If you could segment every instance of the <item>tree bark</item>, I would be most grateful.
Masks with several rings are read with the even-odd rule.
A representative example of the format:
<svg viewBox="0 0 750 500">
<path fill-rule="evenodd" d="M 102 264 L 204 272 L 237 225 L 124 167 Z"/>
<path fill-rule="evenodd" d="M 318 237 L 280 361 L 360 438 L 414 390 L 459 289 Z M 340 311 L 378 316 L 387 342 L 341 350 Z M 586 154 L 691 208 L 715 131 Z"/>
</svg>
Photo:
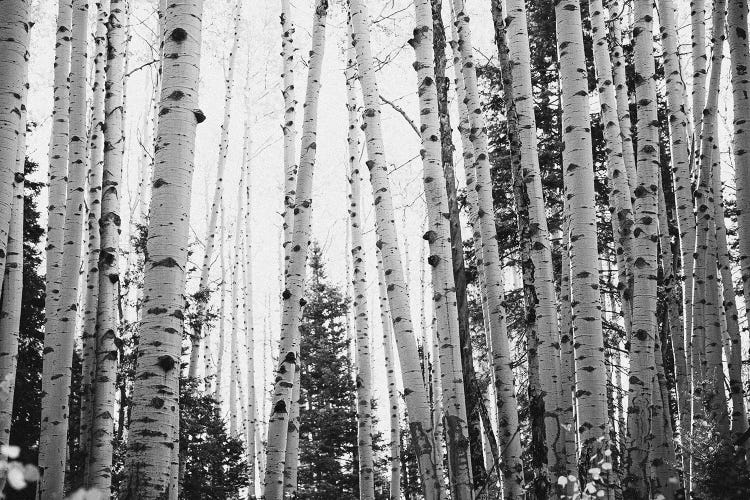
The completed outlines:
<svg viewBox="0 0 750 500">
<path fill-rule="evenodd" d="M 174 1 L 166 7 L 164 47 L 163 72 L 152 199 L 150 212 L 144 282 L 144 307 L 138 349 L 136 374 L 132 394 L 132 406 L 124 477 L 121 484 L 120 499 L 162 499 L 170 496 L 170 474 L 173 448 L 178 431 L 178 383 L 182 332 L 184 327 L 185 275 L 189 229 L 189 205 L 193 168 L 196 125 L 206 118 L 198 108 L 198 90 L 203 2 L 199 0 Z"/>
</svg>

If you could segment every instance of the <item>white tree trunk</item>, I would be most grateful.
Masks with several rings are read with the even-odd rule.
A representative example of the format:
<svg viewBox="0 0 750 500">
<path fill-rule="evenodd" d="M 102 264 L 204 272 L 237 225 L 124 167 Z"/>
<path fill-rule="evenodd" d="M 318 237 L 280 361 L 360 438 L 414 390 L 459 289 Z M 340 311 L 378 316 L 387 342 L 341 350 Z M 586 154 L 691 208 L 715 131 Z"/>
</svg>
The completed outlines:
<svg viewBox="0 0 750 500">
<path fill-rule="evenodd" d="M 317 115 L 325 40 L 326 19 L 329 3 L 325 0 L 317 0 L 314 14 L 312 47 L 310 53 L 308 80 L 305 102 L 299 169 L 296 188 L 294 223 L 292 246 L 287 265 L 285 289 L 282 295 L 283 305 L 281 340 L 271 414 L 269 420 L 264 496 L 269 500 L 279 500 L 284 496 L 285 482 L 284 474 L 291 407 L 293 398 L 292 390 L 298 369 L 299 344 L 300 340 L 298 328 L 303 304 L 303 291 L 306 275 L 306 262 L 310 236 L 312 209 L 312 184 L 316 155 Z M 292 489 L 296 490 L 296 484 L 292 483 Z"/>
<path fill-rule="evenodd" d="M 691 57 L 693 69 L 692 86 L 692 95 L 693 153 L 696 158 L 699 150 L 699 139 L 701 135 L 702 121 L 702 115 L 706 102 L 707 57 L 706 42 L 706 29 L 705 25 L 706 13 L 706 0 L 690 0 L 691 20 Z"/>
<path fill-rule="evenodd" d="M 358 70 L 364 105 L 363 120 L 368 156 L 367 162 L 375 206 L 377 245 L 382 255 L 387 283 L 387 289 L 404 384 L 404 396 L 409 416 L 409 426 L 422 480 L 422 487 L 426 500 L 441 499 L 445 496 L 434 458 L 435 440 L 430 414 L 427 392 L 419 363 L 419 356 L 412 323 L 407 292 L 394 220 L 393 202 L 388 177 L 380 117 L 380 100 L 370 44 L 370 21 L 364 0 L 352 0 L 349 5 L 350 21 L 352 25 L 352 39 L 357 55 Z"/>
<path fill-rule="evenodd" d="M 81 260 L 84 196 L 87 156 L 86 129 L 86 46 L 88 35 L 88 3 L 84 0 L 74 0 L 71 44 L 69 150 L 67 182 L 67 194 L 63 240 L 63 251 L 57 319 L 46 329 L 42 381 L 42 409 L 39 464 L 40 470 L 39 494 L 41 498 L 57 499 L 62 498 L 67 457 L 68 401 L 70 390 L 71 370 L 79 286 L 79 268 Z"/>
<path fill-rule="evenodd" d="M 178 431 L 178 382 L 182 332 L 184 327 L 185 277 L 189 231 L 189 203 L 193 168 L 196 125 L 206 118 L 198 108 L 197 92 L 198 88 L 203 4 L 201 0 L 171 2 L 166 8 L 164 53 L 171 56 L 164 59 L 160 110 L 157 131 L 157 143 L 144 284 L 144 306 L 135 382 L 133 388 L 131 417 L 121 498 L 162 499 L 175 494 L 169 491 L 172 451 Z"/>
<path fill-rule="evenodd" d="M 239 284 L 239 260 L 241 256 L 240 247 L 241 242 L 240 233 L 241 211 L 239 202 L 237 208 L 234 229 L 233 262 L 232 270 L 231 301 L 229 308 L 231 318 L 230 363 L 229 412 L 230 410 L 229 435 L 234 438 L 240 438 L 239 422 L 238 391 L 241 380 L 241 371 L 239 361 L 239 321 L 240 306 L 238 302 Z M 242 182 L 238 186 L 238 202 L 242 196 Z"/>
<path fill-rule="evenodd" d="M 555 5 L 558 55 L 560 69 L 563 140 L 563 171 L 566 195 L 569 205 L 569 220 L 570 242 L 569 248 L 573 343 L 575 348 L 575 388 L 582 469 L 588 471 L 605 459 L 604 452 L 608 446 L 608 421 L 605 365 L 600 297 L 598 286 L 597 247 L 594 190 L 594 173 L 591 143 L 589 103 L 579 0 L 562 0 Z M 606 491 L 608 485 L 599 485 Z"/>
<path fill-rule="evenodd" d="M 224 382 L 226 377 L 224 369 L 224 362 L 226 350 L 226 324 L 225 320 L 226 310 L 227 277 L 226 268 L 226 260 L 225 241 L 226 237 L 225 208 L 222 202 L 219 208 L 219 244 L 218 248 L 219 254 L 220 282 L 218 290 L 219 296 L 219 311 L 217 319 L 218 323 L 218 341 L 216 371 L 216 377 L 214 391 L 214 398 L 220 402 L 225 402 L 224 393 Z"/>
<path fill-rule="evenodd" d="M 216 181 L 206 236 L 206 241 L 201 270 L 199 289 L 200 296 L 198 300 L 198 316 L 201 317 L 207 304 L 211 262 L 215 246 L 215 235 L 219 209 L 223 201 L 223 180 L 229 147 L 229 131 L 231 119 L 235 63 L 240 41 L 241 5 L 238 1 L 234 6 L 234 28 L 233 43 L 227 64 L 227 71 L 225 79 L 224 114 L 222 122 L 218 155 Z M 197 377 L 200 363 L 200 350 L 202 331 L 193 332 L 191 356 L 190 357 L 188 377 Z"/>
</svg>

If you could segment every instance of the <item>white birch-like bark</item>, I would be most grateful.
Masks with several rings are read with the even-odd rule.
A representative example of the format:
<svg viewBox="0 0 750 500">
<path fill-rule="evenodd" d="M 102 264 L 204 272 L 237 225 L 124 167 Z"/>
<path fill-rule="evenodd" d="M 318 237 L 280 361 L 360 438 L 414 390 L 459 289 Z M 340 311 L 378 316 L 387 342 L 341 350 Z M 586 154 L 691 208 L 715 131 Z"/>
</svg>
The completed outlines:
<svg viewBox="0 0 750 500">
<path fill-rule="evenodd" d="M 20 65 L 21 89 L 20 101 L 15 109 L 19 114 L 18 131 L 12 177 L 12 187 L 11 214 L 9 223 L 6 259 L 2 287 L 2 302 L 0 306 L 0 447 L 9 445 L 15 387 L 22 302 L 23 281 L 24 200 L 26 145 L 26 105 L 28 89 L 29 29 L 30 2 L 26 0 L 17 0 L 0 5 L 0 16 L 6 23 L 0 25 L 0 39 L 13 45 L 13 63 Z M 4 487 L 7 471 L 3 470 L 0 474 L 0 492 Z M 8 89 L 3 87 L 0 92 L 5 93 Z"/>
<path fill-rule="evenodd" d="M 220 282 L 218 291 L 219 295 L 218 334 L 218 341 L 216 369 L 216 377 L 214 391 L 214 397 L 217 401 L 224 402 L 224 382 L 226 377 L 224 367 L 224 362 L 226 350 L 226 324 L 225 320 L 226 310 L 227 277 L 226 268 L 225 234 L 226 230 L 225 219 L 225 208 L 222 202 L 219 208 L 219 243 L 218 248 L 219 254 Z"/>
<path fill-rule="evenodd" d="M 223 181 L 229 147 L 229 131 L 231 119 L 233 94 L 235 63 L 240 41 L 241 5 L 238 1 L 234 6 L 234 28 L 233 43 L 227 64 L 227 70 L 225 78 L 224 113 L 221 128 L 217 165 L 216 181 L 206 236 L 206 241 L 201 270 L 199 290 L 202 294 L 198 303 L 198 316 L 200 317 L 205 310 L 208 298 L 207 292 L 210 278 L 210 268 L 215 246 L 215 235 L 219 209 L 223 202 Z M 192 347 L 188 373 L 189 377 L 197 377 L 200 363 L 200 350 L 202 331 L 193 332 Z"/>
<path fill-rule="evenodd" d="M 82 367 L 80 429 L 80 449 L 83 453 L 84 467 L 84 486 L 89 486 L 90 480 L 88 469 L 89 465 L 91 436 L 91 427 L 93 416 L 93 384 L 96 368 L 96 347 L 95 334 L 97 318 L 99 290 L 99 264 L 100 242 L 99 220 L 101 216 L 101 197 L 104 154 L 105 112 L 104 108 L 106 76 L 105 72 L 107 48 L 107 24 L 109 20 L 110 0 L 96 1 L 97 15 L 97 23 L 94 38 L 94 80 L 92 88 L 92 112 L 89 148 L 88 194 L 87 199 L 88 215 L 87 222 L 88 244 L 86 268 L 86 283 L 84 313 L 82 335 Z"/>
<path fill-rule="evenodd" d="M 101 217 L 98 225 L 101 233 L 99 259 L 98 308 L 96 334 L 96 364 L 89 475 L 89 487 L 106 495 L 110 490 L 112 474 L 115 402 L 118 351 L 116 341 L 119 325 L 119 267 L 118 260 L 121 217 L 119 191 L 122 175 L 125 138 L 123 134 L 125 54 L 124 48 L 125 30 L 125 0 L 111 0 L 108 22 L 108 60 L 106 70 L 106 86 L 103 169 L 101 199 Z"/>
<path fill-rule="evenodd" d="M 283 306 L 279 357 L 271 413 L 269 420 L 264 496 L 269 500 L 280 500 L 289 488 L 296 490 L 296 481 L 290 484 L 284 476 L 291 407 L 298 363 L 300 338 L 298 329 L 304 300 L 303 291 L 306 275 L 306 263 L 311 227 L 312 205 L 312 184 L 316 155 L 317 120 L 328 6 L 327 0 L 317 0 L 313 20 L 313 37 L 309 63 L 308 80 L 305 102 L 299 167 L 295 192 L 294 215 L 294 229 L 291 249 L 287 263 L 285 288 L 282 295 Z"/>
<path fill-rule="evenodd" d="M 196 125 L 206 118 L 198 108 L 198 91 L 203 0 L 184 0 L 168 3 L 164 18 L 164 41 L 163 74 L 157 133 L 157 142 L 144 279 L 144 302 L 135 381 L 132 394 L 132 406 L 124 477 L 121 484 L 120 499 L 162 499 L 176 495 L 171 489 L 172 452 L 178 432 L 178 382 L 182 332 L 184 327 L 185 277 L 189 231 L 189 205 L 193 168 Z"/>
<path fill-rule="evenodd" d="M 240 233 L 241 211 L 239 202 L 236 214 L 234 229 L 233 262 L 232 269 L 231 302 L 229 307 L 231 319 L 230 354 L 229 407 L 230 414 L 229 429 L 229 435 L 236 439 L 240 437 L 239 425 L 240 421 L 238 409 L 238 387 L 241 382 L 241 371 L 239 361 L 239 331 L 238 333 L 240 307 L 238 302 L 239 284 L 239 260 L 241 256 L 240 247 L 241 242 Z M 242 196 L 242 182 L 238 186 L 238 202 Z"/>
<path fill-rule="evenodd" d="M 595 221 L 594 179 L 587 81 L 582 31 L 580 5 L 578 0 L 562 0 L 555 5 L 558 57 L 560 70 L 563 138 L 565 146 L 563 152 L 563 172 L 566 195 L 569 205 L 570 302 L 572 309 L 572 327 L 575 358 L 575 387 L 581 468 L 586 472 L 600 464 L 609 445 L 606 379 L 600 297 L 598 286 L 597 245 Z M 607 490 L 609 485 L 601 484 L 601 488 Z"/>
<path fill-rule="evenodd" d="M 685 86 L 680 65 L 675 6 L 673 0 L 658 0 L 659 13 L 669 121 L 671 164 L 681 255 L 683 285 L 682 290 L 684 320 L 675 331 L 672 341 L 678 400 L 680 431 L 684 440 L 689 436 L 691 423 L 690 406 L 690 366 L 686 349 L 686 336 L 692 331 L 693 255 L 695 247 L 695 220 L 690 177 L 690 159 L 688 125 L 688 117 L 684 100 Z M 688 449 L 683 445 L 683 472 L 685 476 L 685 483 L 689 484 L 689 461 L 687 457 Z"/>
<path fill-rule="evenodd" d="M 611 59 L 613 83 L 615 88 L 617 112 L 622 143 L 622 153 L 627 175 L 631 199 L 635 198 L 633 193 L 637 181 L 635 153 L 631 130 L 632 126 L 630 113 L 629 96 L 626 75 L 626 61 L 623 52 L 622 27 L 622 18 L 624 14 L 624 7 L 619 0 L 610 0 L 606 2 L 610 17 L 609 30 L 611 45 Z"/>
<path fill-rule="evenodd" d="M 389 453 L 388 457 L 390 469 L 389 500 L 400 500 L 401 468 L 400 445 L 400 402 L 396 382 L 396 368 L 395 353 L 393 347 L 393 326 L 391 318 L 382 259 L 378 250 L 377 255 L 377 262 L 379 293 L 380 313 L 383 332 L 383 343 L 386 373 L 388 388 L 388 399 L 390 420 L 389 424 Z"/>
<path fill-rule="evenodd" d="M 347 39 L 347 62 L 345 72 L 347 95 L 347 108 L 349 121 L 347 138 L 348 148 L 349 211 L 351 242 L 353 304 L 356 334 L 355 340 L 356 354 L 357 424 L 359 495 L 360 500 L 371 500 L 375 499 L 374 484 L 374 461 L 372 437 L 372 372 L 369 335 L 365 258 L 359 205 L 361 198 L 360 185 L 359 154 L 360 150 L 358 110 L 355 88 L 356 80 L 355 67 L 356 63 L 350 35 Z"/>
<path fill-rule="evenodd" d="M 364 102 L 363 120 L 368 158 L 366 163 L 369 170 L 375 208 L 377 245 L 381 252 L 387 281 L 387 290 L 404 385 L 404 396 L 409 416 L 409 426 L 415 453 L 419 466 L 423 491 L 426 500 L 441 499 L 445 496 L 434 458 L 435 443 L 427 393 L 419 363 L 419 356 L 414 332 L 394 218 L 393 202 L 388 177 L 381 122 L 380 100 L 370 42 L 370 21 L 364 0 L 350 0 L 349 13 L 352 26 L 352 42 L 356 51 L 359 78 Z"/>
<path fill-rule="evenodd" d="M 747 36 L 748 28 L 748 0 L 729 0 L 727 14 L 727 30 L 730 53 L 730 63 L 733 105 L 733 125 L 732 148 L 735 171 L 738 240 L 741 276 L 745 300 L 750 297 L 750 187 L 749 183 L 750 165 L 750 135 L 747 131 L 747 123 L 750 123 L 750 80 L 747 76 L 747 69 L 750 65 L 750 55 Z M 733 395 L 741 388 L 729 386 Z M 731 372 L 735 367 L 730 367 L 730 378 L 732 377 Z M 744 312 L 747 317 L 747 304 Z"/>
<path fill-rule="evenodd" d="M 294 78 L 295 48 L 294 41 L 295 27 L 291 12 L 290 0 L 282 0 L 280 21 L 282 34 L 282 94 L 284 101 L 284 121 L 282 125 L 284 154 L 284 203 L 282 216 L 283 222 L 283 246 L 285 250 L 285 261 L 289 261 L 289 254 L 291 243 L 294 220 L 294 205 L 297 173 L 296 154 L 296 106 Z"/>
<path fill-rule="evenodd" d="M 462 69 L 474 156 L 473 163 L 467 170 L 473 170 L 476 180 L 478 225 L 481 233 L 481 247 L 486 297 L 488 305 L 490 331 L 499 424 L 499 443 L 502 450 L 502 463 L 504 494 L 506 498 L 518 498 L 522 496 L 523 486 L 523 470 L 514 377 L 511 365 L 512 360 L 507 332 L 504 303 L 504 287 L 498 247 L 491 187 L 487 129 L 480 103 L 468 15 L 464 12 L 464 0 L 453 0 L 454 20 L 458 35 L 458 48 L 461 55 Z"/>
<path fill-rule="evenodd" d="M 693 155 L 697 158 L 698 154 L 702 123 L 702 115 L 706 102 L 706 85 L 708 61 L 706 46 L 706 0 L 690 0 L 691 22 L 691 57 L 693 69 L 692 84 L 692 118 L 693 132 L 692 137 L 694 150 Z"/>
<path fill-rule="evenodd" d="M 458 323 L 458 314 L 452 261 L 448 199 L 442 165 L 442 154 L 440 136 L 440 123 L 434 61 L 432 9 L 429 0 L 418 0 L 414 2 L 416 25 L 410 43 L 415 50 L 416 60 L 414 67 L 417 73 L 422 145 L 423 182 L 427 203 L 428 229 L 423 238 L 428 242 L 430 253 L 427 262 L 431 267 L 433 314 L 436 320 L 433 331 L 434 341 L 438 346 L 433 355 L 438 357 L 441 377 L 443 419 L 445 430 L 449 473 L 452 495 L 456 499 L 473 499 L 473 487 L 467 418 Z"/>
<path fill-rule="evenodd" d="M 74 0 L 73 5 L 71 40 L 69 134 L 70 143 L 68 160 L 66 209 L 62 242 L 62 266 L 60 270 L 60 292 L 57 317 L 45 332 L 42 381 L 42 408 L 39 464 L 40 468 L 39 497 L 54 500 L 63 497 L 64 477 L 67 458 L 67 435 L 69 420 L 68 396 L 70 392 L 71 370 L 79 286 L 79 268 L 81 259 L 85 176 L 87 159 L 86 100 L 86 71 L 88 27 L 88 3 L 84 0 Z"/>
</svg>

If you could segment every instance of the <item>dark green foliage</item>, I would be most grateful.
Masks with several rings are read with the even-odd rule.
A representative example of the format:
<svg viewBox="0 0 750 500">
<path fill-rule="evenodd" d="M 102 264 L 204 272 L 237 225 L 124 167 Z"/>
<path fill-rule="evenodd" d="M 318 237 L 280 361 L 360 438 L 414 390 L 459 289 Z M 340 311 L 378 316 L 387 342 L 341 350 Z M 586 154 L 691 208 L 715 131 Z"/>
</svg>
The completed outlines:
<svg viewBox="0 0 750 500">
<path fill-rule="evenodd" d="M 693 492 L 693 497 L 705 500 L 737 500 L 750 498 L 750 477 L 744 457 L 739 455 L 745 449 L 741 446 L 737 447 L 720 439 L 712 427 L 704 423 L 697 423 L 689 439 L 691 452 L 694 460 L 693 473 L 693 479 L 696 486 Z"/>
<path fill-rule="evenodd" d="M 182 379 L 180 385 L 180 459 L 182 474 L 180 498 L 186 500 L 221 500 L 235 497 L 247 481 L 243 442 L 229 436 L 222 418 L 219 403 L 212 395 L 198 391 L 196 380 Z"/>
</svg>

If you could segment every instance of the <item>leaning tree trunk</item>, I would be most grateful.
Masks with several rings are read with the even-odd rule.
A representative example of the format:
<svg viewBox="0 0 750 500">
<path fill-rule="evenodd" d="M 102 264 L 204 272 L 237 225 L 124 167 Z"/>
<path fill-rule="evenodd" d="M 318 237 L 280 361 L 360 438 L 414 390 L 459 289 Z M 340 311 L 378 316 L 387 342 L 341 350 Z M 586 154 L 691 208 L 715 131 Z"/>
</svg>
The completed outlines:
<svg viewBox="0 0 750 500">
<path fill-rule="evenodd" d="M 370 44 L 370 23 L 365 2 L 361 0 L 350 0 L 349 7 L 350 21 L 352 25 L 352 41 L 356 51 L 359 77 L 364 101 L 363 125 L 365 133 L 368 156 L 367 161 L 375 206 L 377 245 L 380 249 L 383 260 L 387 282 L 387 289 L 404 384 L 404 397 L 407 407 L 411 437 L 422 480 L 422 487 L 426 500 L 442 499 L 445 495 L 434 457 L 435 440 L 430 415 L 427 392 L 420 367 L 418 350 L 412 324 L 408 298 L 394 220 L 393 202 L 388 178 L 380 115 L 380 100 Z"/>
<path fill-rule="evenodd" d="M 395 365 L 393 345 L 393 326 L 387 294 L 385 274 L 384 274 L 382 258 L 378 250 L 377 259 L 380 309 L 381 321 L 383 333 L 383 345 L 388 388 L 388 395 L 390 422 L 390 430 L 389 453 L 388 459 L 390 467 L 390 479 L 388 500 L 400 500 L 401 496 L 400 487 L 401 480 L 399 395 L 396 383 Z"/>
<path fill-rule="evenodd" d="M 111 0 L 108 24 L 108 61 L 106 69 L 106 86 L 103 171 L 101 201 L 99 270 L 97 327 L 95 339 L 96 347 L 96 363 L 91 439 L 89 487 L 105 494 L 109 494 L 112 476 L 114 415 L 117 372 L 117 347 L 116 343 L 119 325 L 119 274 L 118 257 L 120 230 L 120 210 L 119 187 L 122 176 L 124 145 L 123 121 L 125 53 L 123 49 L 125 34 L 125 0 Z"/>
<path fill-rule="evenodd" d="M 748 28 L 747 20 L 748 14 L 748 0 L 729 0 L 727 15 L 727 30 L 729 42 L 733 104 L 733 119 L 734 131 L 732 142 L 732 148 L 735 171 L 737 210 L 738 225 L 737 223 L 741 275 L 745 300 L 750 297 L 750 183 L 750 136 L 746 128 L 750 120 L 750 80 L 745 73 L 750 65 L 750 55 L 747 36 Z M 733 393 L 737 390 L 730 387 Z"/>
<path fill-rule="evenodd" d="M 202 17 L 202 0 L 189 2 L 173 2 L 166 7 L 164 53 L 162 87 L 157 133 L 157 143 L 144 279 L 144 302 L 135 380 L 133 386 L 130 425 L 124 477 L 121 483 L 120 499 L 161 499 L 169 497 L 171 460 L 175 437 L 178 433 L 178 383 L 182 332 L 184 327 L 185 279 L 189 233 L 189 205 L 193 168 L 196 125 L 206 118 L 198 108 L 197 95 L 199 76 Z"/>
<path fill-rule="evenodd" d="M 695 220 L 690 178 L 690 160 L 688 122 L 684 99 L 685 87 L 680 66 L 676 16 L 673 0 L 659 0 L 659 18 L 661 25 L 661 33 L 669 122 L 671 165 L 681 256 L 683 284 L 682 290 L 684 319 L 672 340 L 672 345 L 677 383 L 677 394 L 679 411 L 680 431 L 682 438 L 683 470 L 685 484 L 690 484 L 688 450 L 685 441 L 690 434 L 691 419 L 690 408 L 690 367 L 686 350 L 686 336 L 692 331 L 693 253 L 695 249 Z"/>
<path fill-rule="evenodd" d="M 414 67 L 417 73 L 422 145 L 423 180 L 427 205 L 428 229 L 423 238 L 429 243 L 430 255 L 427 261 L 432 268 L 431 277 L 433 288 L 433 314 L 436 319 L 436 327 L 433 331 L 438 348 L 439 363 L 442 376 L 442 402 L 448 454 L 448 468 L 453 499 L 473 499 L 473 484 L 463 374 L 461 363 L 461 346 L 458 325 L 458 316 L 452 260 L 448 201 L 444 176 L 441 166 L 440 119 L 438 111 L 438 97 L 434 67 L 434 59 L 432 10 L 429 0 L 416 0 L 415 5 L 416 26 L 410 43 L 415 50 L 416 60 Z"/>
<path fill-rule="evenodd" d="M 79 436 L 79 448 L 83 456 L 84 475 L 83 484 L 86 488 L 90 486 L 89 466 L 90 462 L 91 426 L 93 418 L 93 396 L 96 367 L 96 333 L 99 289 L 99 267 L 100 239 L 99 221 L 101 214 L 101 199 L 104 153 L 105 88 L 106 76 L 105 71 L 107 47 L 107 24 L 109 20 L 110 1 L 106 0 L 97 2 L 97 23 L 95 37 L 94 81 L 92 89 L 93 98 L 89 148 L 88 195 L 87 199 L 88 215 L 87 226 L 88 240 L 85 300 L 82 335 L 82 371 Z"/>
<path fill-rule="evenodd" d="M 21 89 L 20 98 L 13 109 L 17 111 L 19 117 L 11 185 L 12 189 L 11 211 L 8 232 L 7 250 L 2 287 L 2 301 L 0 305 L 0 380 L 5 384 L 0 393 L 0 446 L 8 446 L 11 427 L 17 363 L 23 287 L 24 183 L 26 151 L 26 109 L 28 73 L 29 21 L 30 2 L 23 0 L 0 4 L 0 16 L 6 23 L 0 23 L 0 39 L 11 46 L 13 50 L 4 53 L 13 55 L 7 59 L 20 67 L 20 85 L 16 88 Z M 7 472 L 0 470 L 0 492 L 4 486 Z M 16 71 L 8 71 L 3 77 Z"/>
<path fill-rule="evenodd" d="M 627 454 L 625 458 L 626 467 L 624 485 L 625 494 L 641 498 L 648 497 L 651 469 L 649 454 L 653 452 L 652 427 L 657 425 L 652 414 L 652 395 L 660 397 L 660 392 L 653 393 L 656 378 L 654 352 L 658 332 L 657 311 L 657 277 L 658 273 L 657 254 L 658 231 L 659 141 L 657 114 L 656 80 L 653 47 L 653 4 L 651 0 L 636 0 L 635 5 L 635 18 L 634 39 L 636 82 L 635 94 L 637 103 L 638 119 L 637 185 L 635 189 L 635 222 L 633 248 L 636 258 L 633 263 L 634 269 L 634 294 L 630 356 Z"/>
<path fill-rule="evenodd" d="M 357 419 L 358 423 L 357 432 L 358 467 L 360 500 L 374 500 L 374 464 L 372 434 L 372 374 L 368 317 L 366 278 L 361 220 L 359 209 L 361 197 L 360 189 L 358 108 L 354 86 L 356 82 L 354 49 L 349 35 L 347 42 L 347 61 L 345 73 L 347 93 L 347 107 L 349 118 L 348 134 L 347 138 L 349 157 L 349 211 L 351 242 L 351 257 L 353 265 L 352 284 L 356 334 L 355 340 L 356 354 Z"/>
<path fill-rule="evenodd" d="M 219 209 L 223 202 L 223 180 L 229 147 L 229 131 L 231 119 L 235 63 L 239 47 L 241 15 L 241 3 L 234 4 L 234 27 L 233 44 L 230 51 L 225 80 L 224 113 L 221 130 L 217 166 L 216 181 L 206 236 L 206 241 L 200 276 L 197 316 L 202 318 L 209 297 L 208 290 L 210 275 L 210 267 L 215 247 L 215 235 Z M 197 377 L 200 360 L 201 331 L 193 332 L 188 375 L 192 377 Z"/>
<path fill-rule="evenodd" d="M 303 127 L 299 169 L 297 178 L 292 246 L 287 263 L 285 288 L 282 295 L 283 305 L 281 340 L 273 398 L 273 404 L 269 421 L 267 448 L 267 463 L 265 475 L 265 497 L 269 500 L 279 500 L 283 497 L 285 486 L 284 473 L 290 412 L 295 375 L 299 368 L 298 360 L 300 339 L 298 326 L 300 321 L 306 271 L 306 261 L 309 245 L 312 210 L 312 184 L 316 155 L 317 113 L 324 51 L 328 5 L 327 0 L 317 0 L 314 13 L 312 46 L 310 56 L 307 87 L 304 110 Z"/>
<path fill-rule="evenodd" d="M 469 19 L 464 10 L 464 0 L 453 0 L 455 23 L 458 34 L 458 48 L 461 55 L 462 69 L 474 156 L 474 163 L 467 168 L 473 171 L 476 179 L 478 225 L 481 233 L 481 250 L 484 269 L 485 291 L 490 319 L 484 322 L 490 326 L 492 351 L 499 424 L 499 440 L 503 453 L 502 465 L 504 493 L 506 498 L 518 498 L 522 496 L 523 486 L 523 470 L 514 377 L 511 366 L 512 360 L 505 318 L 503 272 L 499 254 L 491 188 L 487 129 L 479 98 L 476 70 L 474 63 Z"/>
<path fill-rule="evenodd" d="M 555 7 L 562 108 L 563 150 L 563 169 L 565 189 L 569 204 L 571 298 L 573 337 L 575 352 L 575 388 L 580 446 L 581 470 L 588 471 L 608 458 L 603 454 L 609 446 L 606 376 L 600 298 L 598 287 L 598 265 L 594 187 L 594 169 L 592 154 L 587 79 L 579 0 L 561 0 Z M 600 484 L 601 489 L 608 490 L 610 485 Z"/>
<path fill-rule="evenodd" d="M 63 238 L 62 267 L 60 271 L 60 294 L 56 320 L 45 330 L 42 382 L 42 408 L 39 463 L 40 468 L 39 497 L 54 500 L 63 497 L 64 478 L 67 458 L 68 403 L 71 381 L 71 368 L 73 352 L 79 284 L 79 268 L 81 260 L 84 196 L 87 150 L 86 135 L 86 48 L 88 33 L 88 3 L 84 0 L 75 0 L 73 4 L 70 85 L 70 119 L 69 128 L 70 144 L 67 179 L 67 195 Z"/>
</svg>

